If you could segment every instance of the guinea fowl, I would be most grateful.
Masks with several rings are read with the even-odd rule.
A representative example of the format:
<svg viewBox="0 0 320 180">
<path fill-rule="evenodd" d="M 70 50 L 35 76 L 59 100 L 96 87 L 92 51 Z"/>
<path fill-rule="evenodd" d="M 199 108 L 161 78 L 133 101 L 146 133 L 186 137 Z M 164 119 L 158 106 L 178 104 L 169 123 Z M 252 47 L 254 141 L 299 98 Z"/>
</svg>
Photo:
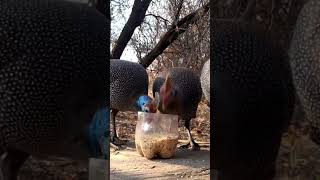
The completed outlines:
<svg viewBox="0 0 320 180">
<path fill-rule="evenodd" d="M 167 71 L 161 73 L 155 80 L 153 84 L 153 96 L 155 97 L 155 101 L 158 102 L 158 109 L 161 113 L 172 114 L 178 115 L 180 119 L 184 120 L 184 124 L 187 130 L 189 143 L 180 147 L 185 148 L 190 146 L 192 150 L 199 150 L 200 146 L 195 142 L 191 134 L 190 123 L 191 119 L 196 117 L 196 114 L 199 102 L 201 101 L 202 93 L 200 81 L 199 77 L 191 70 L 187 68 L 173 68 Z"/>
<path fill-rule="evenodd" d="M 319 94 L 320 84 L 319 80 L 320 60 L 319 56 L 320 48 L 319 20 L 320 12 L 320 0 L 309 0 L 300 11 L 288 52 L 290 59 L 284 56 L 282 50 L 270 43 L 270 37 L 257 32 L 254 28 L 250 29 L 238 28 L 234 24 L 231 32 L 229 28 L 216 29 L 221 25 L 216 23 L 214 35 L 211 48 L 213 56 L 213 92 L 214 98 L 212 112 L 216 125 L 215 142 L 213 150 L 213 168 L 219 169 L 219 175 L 221 180 L 237 179 L 242 180 L 254 179 L 267 180 L 273 179 L 275 175 L 275 162 L 280 145 L 281 135 L 291 118 L 296 92 L 310 126 L 310 137 L 316 144 L 320 145 L 320 103 Z"/>
<path fill-rule="evenodd" d="M 208 102 L 208 106 L 210 106 L 210 59 L 204 63 L 201 73 L 201 76 L 200 77 L 202 90 L 205 97 Z"/>
<path fill-rule="evenodd" d="M 275 174 L 275 164 L 283 132 L 291 118 L 294 107 L 294 90 L 291 77 L 291 72 L 288 58 L 283 50 L 276 45 L 266 33 L 258 30 L 252 25 L 242 22 L 235 23 L 215 21 L 215 30 L 213 34 L 214 39 L 211 43 L 212 65 L 211 71 L 213 72 L 212 82 L 213 98 L 211 112 L 213 114 L 214 130 L 214 142 L 212 152 L 214 156 L 212 159 L 212 168 L 219 170 L 218 177 L 221 180 L 269 180 L 273 178 Z"/>
<path fill-rule="evenodd" d="M 291 41 L 291 46 L 289 50 L 290 61 L 291 69 L 292 67 L 293 80 L 297 93 L 310 126 L 310 137 L 316 144 L 320 145 L 320 77 L 319 73 L 320 67 L 320 35 L 319 33 L 320 29 L 319 25 L 320 21 L 320 1 L 316 0 L 310 0 L 305 4 L 300 13 L 297 20 L 292 40 Z"/>
<path fill-rule="evenodd" d="M 116 116 L 119 111 L 135 111 L 152 112 L 156 112 L 156 108 L 151 97 L 148 96 L 148 83 L 149 85 L 148 75 L 144 67 L 140 64 L 128 61 L 116 59 L 110 59 L 110 106 L 111 110 L 110 114 L 111 124 L 111 144 L 116 148 L 120 148 L 117 146 L 125 143 L 117 137 L 115 119 Z"/>
<path fill-rule="evenodd" d="M 5 180 L 16 180 L 20 167 L 30 155 L 42 157 L 53 156 L 69 157 L 75 160 L 83 160 L 87 161 L 89 157 L 107 156 L 104 142 L 107 138 L 108 115 L 106 111 L 108 104 L 108 64 L 109 55 L 107 51 L 109 44 L 109 20 L 95 9 L 83 4 L 59 0 L 12 0 L 8 1 L 0 1 L 0 102 L 0 152 L 1 156 L 0 165 L 0 179 Z M 99 123 L 99 128 L 94 125 Z"/>
</svg>

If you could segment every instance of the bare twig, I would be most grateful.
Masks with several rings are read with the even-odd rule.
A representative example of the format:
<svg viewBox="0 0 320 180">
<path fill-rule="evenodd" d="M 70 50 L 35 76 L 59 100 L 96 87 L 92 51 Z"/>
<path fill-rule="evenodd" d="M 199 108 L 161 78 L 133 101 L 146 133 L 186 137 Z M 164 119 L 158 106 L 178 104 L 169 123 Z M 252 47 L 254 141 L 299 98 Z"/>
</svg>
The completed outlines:
<svg viewBox="0 0 320 180">
<path fill-rule="evenodd" d="M 139 62 L 141 64 L 146 68 L 162 53 L 165 49 L 177 39 L 180 34 L 184 33 L 189 26 L 189 25 L 193 24 L 199 19 L 205 15 L 209 10 L 209 2 L 202 7 L 186 16 L 180 20 L 175 24 L 169 28 L 169 29 L 164 35 L 154 48 Z"/>
<path fill-rule="evenodd" d="M 167 18 L 164 18 L 161 16 L 150 13 L 151 14 L 147 14 L 144 16 L 148 17 L 146 16 L 151 16 L 157 19 L 158 21 L 158 19 L 162 19 L 166 24 L 169 23 L 169 20 L 165 19 Z"/>
<path fill-rule="evenodd" d="M 175 18 L 173 22 L 176 23 L 179 19 L 180 13 L 182 8 L 183 2 L 183 0 L 180 0 L 179 3 L 178 8 L 175 15 Z"/>
</svg>

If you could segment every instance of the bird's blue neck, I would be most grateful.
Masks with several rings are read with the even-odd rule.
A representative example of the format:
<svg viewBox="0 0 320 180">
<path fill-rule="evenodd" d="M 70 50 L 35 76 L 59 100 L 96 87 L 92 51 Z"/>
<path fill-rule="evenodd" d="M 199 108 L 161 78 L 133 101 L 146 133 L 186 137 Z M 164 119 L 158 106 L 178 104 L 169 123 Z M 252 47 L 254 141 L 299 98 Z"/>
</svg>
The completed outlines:
<svg viewBox="0 0 320 180">
<path fill-rule="evenodd" d="M 87 132 L 88 134 L 88 146 L 91 156 L 96 157 L 98 157 L 102 155 L 106 160 L 109 156 L 109 109 L 107 108 L 102 108 L 97 111 L 94 116 L 91 122 Z"/>
<path fill-rule="evenodd" d="M 136 105 L 138 109 L 138 111 L 145 111 L 146 105 L 152 101 L 152 100 L 149 96 L 145 95 L 141 95 L 143 96 L 140 96 L 136 102 Z"/>
</svg>

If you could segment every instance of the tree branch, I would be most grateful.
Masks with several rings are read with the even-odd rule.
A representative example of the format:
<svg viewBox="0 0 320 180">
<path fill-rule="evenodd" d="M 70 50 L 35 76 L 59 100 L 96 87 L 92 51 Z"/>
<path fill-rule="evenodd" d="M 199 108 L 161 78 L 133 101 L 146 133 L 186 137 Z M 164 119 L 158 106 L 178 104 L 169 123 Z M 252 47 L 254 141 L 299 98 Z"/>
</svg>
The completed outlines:
<svg viewBox="0 0 320 180">
<path fill-rule="evenodd" d="M 209 10 L 209 3 L 207 3 L 207 4 L 200 8 L 194 12 L 191 13 L 180 20 L 175 24 L 171 26 L 154 48 L 140 61 L 138 62 L 146 68 L 161 54 L 162 54 L 165 49 L 178 38 L 179 35 L 185 32 L 189 25 L 193 24 L 199 19 L 205 15 Z"/>
<path fill-rule="evenodd" d="M 131 14 L 122 31 L 116 43 L 114 44 L 116 44 L 112 50 L 111 57 L 111 59 L 119 59 L 121 56 L 124 50 L 131 38 L 136 28 L 142 24 L 145 17 L 145 14 L 152 0 L 135 0 L 134 3 Z"/>
<path fill-rule="evenodd" d="M 165 19 L 167 18 L 164 18 L 161 16 L 153 14 L 146 14 L 145 17 L 150 16 L 151 16 L 157 19 L 157 20 L 162 19 L 165 23 L 169 23 L 169 20 Z"/>
<path fill-rule="evenodd" d="M 183 2 L 183 0 L 180 0 L 177 11 L 176 12 L 175 16 L 174 19 L 175 17 L 173 24 L 174 24 L 179 20 L 179 16 L 182 8 Z"/>
</svg>

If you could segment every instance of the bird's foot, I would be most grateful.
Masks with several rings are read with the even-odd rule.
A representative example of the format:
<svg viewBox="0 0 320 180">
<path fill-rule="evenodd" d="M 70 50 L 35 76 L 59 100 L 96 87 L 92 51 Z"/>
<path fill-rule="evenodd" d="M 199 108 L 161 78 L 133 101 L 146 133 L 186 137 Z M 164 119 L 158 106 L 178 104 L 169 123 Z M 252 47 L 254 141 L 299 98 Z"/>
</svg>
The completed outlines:
<svg viewBox="0 0 320 180">
<path fill-rule="evenodd" d="M 188 142 L 188 143 L 184 145 L 180 145 L 179 148 L 182 149 L 188 149 L 188 148 L 193 151 L 197 151 L 201 149 L 200 148 L 199 144 L 198 144 L 195 142 L 192 143 Z"/>
<path fill-rule="evenodd" d="M 116 145 L 111 142 L 110 143 L 110 147 L 112 147 L 114 151 L 119 151 L 120 150 L 120 146 Z"/>
<path fill-rule="evenodd" d="M 115 151 L 120 150 L 121 146 L 121 145 L 125 145 L 128 141 L 126 140 L 122 140 L 115 136 L 115 137 L 112 138 L 110 144 L 111 147 L 114 148 Z"/>
<path fill-rule="evenodd" d="M 116 145 L 123 145 L 127 144 L 128 140 L 122 140 L 117 137 L 114 137 L 112 143 Z"/>
</svg>

